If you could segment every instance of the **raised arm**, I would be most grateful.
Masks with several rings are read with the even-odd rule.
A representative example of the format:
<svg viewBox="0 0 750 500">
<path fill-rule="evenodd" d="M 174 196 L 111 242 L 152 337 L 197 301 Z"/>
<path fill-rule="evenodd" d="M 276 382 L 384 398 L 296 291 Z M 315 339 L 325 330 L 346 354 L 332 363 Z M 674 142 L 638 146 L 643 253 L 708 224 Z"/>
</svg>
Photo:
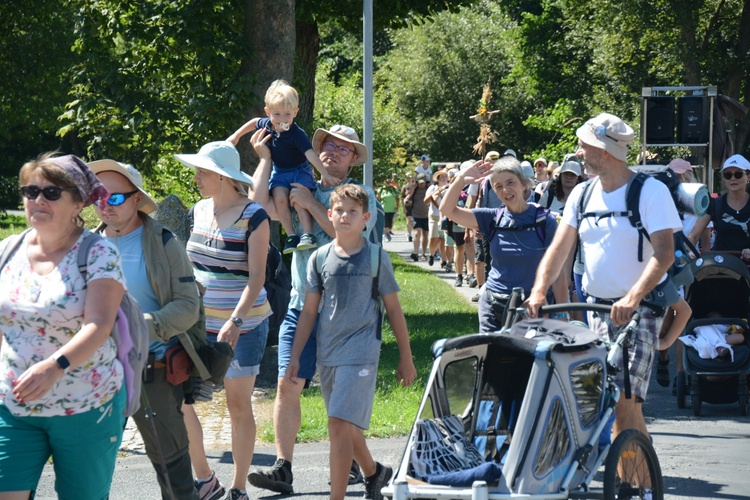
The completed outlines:
<svg viewBox="0 0 750 500">
<path fill-rule="evenodd" d="M 257 123 L 260 118 L 253 118 L 244 124 L 237 130 L 226 139 L 236 146 L 240 138 L 247 133 L 255 131 L 257 128 Z"/>
<path fill-rule="evenodd" d="M 459 172 L 453 182 L 449 185 L 448 189 L 445 193 L 439 207 L 440 213 L 462 226 L 471 229 L 478 229 L 478 225 L 475 217 L 471 209 L 456 206 L 463 186 L 467 184 L 475 184 L 488 175 L 491 167 L 490 163 L 479 161 L 467 169 Z"/>
</svg>

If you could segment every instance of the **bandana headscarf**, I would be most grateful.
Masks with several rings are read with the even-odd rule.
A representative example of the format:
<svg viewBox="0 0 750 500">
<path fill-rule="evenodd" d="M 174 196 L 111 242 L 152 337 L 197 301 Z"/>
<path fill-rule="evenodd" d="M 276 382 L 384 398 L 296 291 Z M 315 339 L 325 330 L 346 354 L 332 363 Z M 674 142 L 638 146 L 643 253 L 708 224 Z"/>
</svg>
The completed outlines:
<svg viewBox="0 0 750 500">
<path fill-rule="evenodd" d="M 106 189 L 90 169 L 86 163 L 76 156 L 72 155 L 67 155 L 63 156 L 50 158 L 47 160 L 66 171 L 76 186 L 80 194 L 85 206 L 89 206 L 95 201 L 105 197 L 108 193 Z"/>
</svg>

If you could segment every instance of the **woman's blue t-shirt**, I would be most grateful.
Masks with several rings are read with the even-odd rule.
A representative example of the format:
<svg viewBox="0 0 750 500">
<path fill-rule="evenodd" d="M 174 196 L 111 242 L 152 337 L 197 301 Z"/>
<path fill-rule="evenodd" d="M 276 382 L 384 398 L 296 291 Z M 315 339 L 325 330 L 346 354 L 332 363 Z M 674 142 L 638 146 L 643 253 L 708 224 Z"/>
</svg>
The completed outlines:
<svg viewBox="0 0 750 500">
<path fill-rule="evenodd" d="M 539 222 L 543 228 L 522 230 L 502 230 L 495 227 L 530 226 L 536 221 L 538 205 L 529 203 L 528 209 L 519 214 L 512 214 L 506 209 L 473 209 L 479 230 L 486 237 L 490 237 L 491 268 L 486 285 L 489 290 L 496 293 L 511 294 L 513 287 L 522 287 L 527 297 L 533 284 L 538 266 L 546 249 L 550 245 L 558 225 L 556 219 L 548 212 L 544 222 Z M 497 224 L 496 218 L 502 210 L 502 216 Z M 544 241 L 539 237 L 544 235 Z"/>
</svg>

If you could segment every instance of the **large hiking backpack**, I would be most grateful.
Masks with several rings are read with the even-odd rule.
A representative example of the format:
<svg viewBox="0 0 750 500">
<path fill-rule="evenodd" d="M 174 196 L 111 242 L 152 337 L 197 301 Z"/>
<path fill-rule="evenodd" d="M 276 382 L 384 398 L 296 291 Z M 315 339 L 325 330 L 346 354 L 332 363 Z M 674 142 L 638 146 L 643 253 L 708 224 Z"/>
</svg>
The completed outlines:
<svg viewBox="0 0 750 500">
<path fill-rule="evenodd" d="M 384 304 L 380 295 L 378 286 L 379 282 L 379 272 L 381 260 L 381 247 L 378 245 L 369 244 L 370 254 L 370 269 L 372 278 L 371 292 L 372 298 L 376 301 L 378 314 L 378 323 L 376 329 L 376 335 L 378 340 L 382 340 L 382 325 L 384 320 L 385 312 Z M 321 270 L 327 256 L 332 247 L 332 242 L 330 242 L 318 248 L 311 257 L 314 261 L 314 269 L 321 283 L 321 288 L 323 283 L 321 276 Z"/>
<path fill-rule="evenodd" d="M 680 182 L 676 175 L 671 169 L 635 173 L 629 181 L 626 190 L 626 211 L 598 212 L 585 212 L 585 208 L 591 196 L 593 183 L 598 181 L 598 178 L 590 179 L 584 183 L 584 187 L 578 202 L 578 209 L 577 224 L 579 228 L 584 218 L 591 217 L 598 219 L 609 217 L 627 217 L 632 226 L 637 229 L 639 237 L 638 248 L 638 261 L 643 263 L 643 242 L 644 238 L 650 242 L 650 236 L 643 225 L 639 208 L 640 196 L 644 184 L 649 177 L 653 177 L 666 185 L 669 189 L 678 210 L 682 208 L 676 194 Z M 689 240 L 681 230 L 674 234 L 674 247 L 675 253 L 680 252 L 686 257 L 688 262 L 696 260 L 700 255 L 697 249 Z M 668 273 L 676 286 L 689 285 L 693 280 L 691 266 L 684 261 L 675 263 Z M 579 242 L 579 257 L 582 250 Z"/>
<path fill-rule="evenodd" d="M 127 402 L 124 412 L 125 416 L 132 416 L 140 407 L 140 399 L 142 383 L 142 375 L 147 362 L 149 345 L 148 330 L 142 311 L 135 298 L 126 292 L 122 298 L 111 334 L 117 348 L 117 357 L 123 366 L 127 396 Z M 91 233 L 83 239 L 77 253 L 77 263 L 79 271 L 85 282 L 87 273 L 87 258 L 92 244 L 102 239 L 99 234 Z M 28 229 L 18 235 L 10 236 L 0 258 L 0 271 L 5 266 L 12 255 L 18 248 L 30 229 Z"/>
</svg>

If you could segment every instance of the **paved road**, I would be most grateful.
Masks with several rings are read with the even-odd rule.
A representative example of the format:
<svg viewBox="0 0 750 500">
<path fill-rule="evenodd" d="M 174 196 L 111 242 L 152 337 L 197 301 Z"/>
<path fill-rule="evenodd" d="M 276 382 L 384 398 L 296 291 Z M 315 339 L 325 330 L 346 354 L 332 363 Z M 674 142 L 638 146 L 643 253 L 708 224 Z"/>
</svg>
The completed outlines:
<svg viewBox="0 0 750 500">
<path fill-rule="evenodd" d="M 679 410 L 669 389 L 658 386 L 653 376 L 649 399 L 645 405 L 644 410 L 662 468 L 668 500 L 709 499 L 750 499 L 750 417 L 740 417 L 737 405 L 703 405 L 703 417 L 693 417 L 691 410 Z M 299 498 L 324 498 L 328 496 L 328 443 L 298 445 L 295 454 L 295 496 Z M 154 472 L 148 460 L 141 454 L 137 453 L 118 459 L 111 495 L 112 500 L 127 499 L 149 500 L 159 498 Z M 370 440 L 369 445 L 376 459 L 395 466 L 400 460 L 405 446 L 405 438 Z M 229 481 L 232 474 L 232 461 L 230 452 L 216 450 L 209 452 L 210 462 L 222 481 Z M 273 446 L 259 446 L 254 457 L 254 466 L 271 465 L 275 458 Z M 385 248 L 408 259 L 411 249 L 404 236 L 398 235 Z M 48 468 L 41 483 L 37 499 L 54 498 L 52 471 Z M 362 485 L 350 487 L 349 497 L 363 497 Z M 442 279 L 452 284 L 455 276 L 439 272 L 439 264 L 432 266 Z M 274 496 L 252 488 L 249 492 L 251 498 L 265 498 Z M 475 289 L 463 288 L 456 289 L 467 298 L 475 293 Z M 418 262 L 419 267 L 429 268 L 426 262 Z"/>
</svg>

